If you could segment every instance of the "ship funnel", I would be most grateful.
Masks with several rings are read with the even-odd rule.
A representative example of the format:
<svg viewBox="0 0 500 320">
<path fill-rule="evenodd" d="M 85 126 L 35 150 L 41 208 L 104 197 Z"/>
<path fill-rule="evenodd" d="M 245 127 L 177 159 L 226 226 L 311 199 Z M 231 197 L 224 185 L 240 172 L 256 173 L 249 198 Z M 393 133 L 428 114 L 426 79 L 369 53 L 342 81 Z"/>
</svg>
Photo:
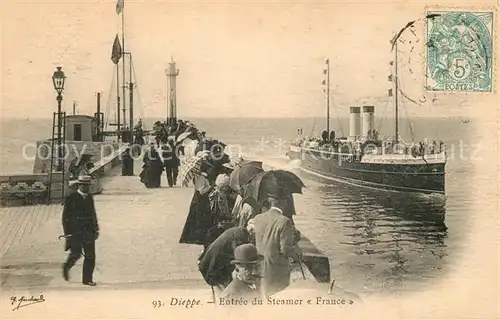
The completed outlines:
<svg viewBox="0 0 500 320">
<path fill-rule="evenodd" d="M 370 132 L 374 129 L 374 106 L 363 106 L 363 131 L 362 135 L 364 138 L 368 138 L 368 136 L 372 136 Z"/>
<path fill-rule="evenodd" d="M 349 135 L 351 139 L 355 140 L 360 137 L 361 131 L 361 126 L 360 111 L 360 107 L 350 107 L 350 126 Z"/>
</svg>

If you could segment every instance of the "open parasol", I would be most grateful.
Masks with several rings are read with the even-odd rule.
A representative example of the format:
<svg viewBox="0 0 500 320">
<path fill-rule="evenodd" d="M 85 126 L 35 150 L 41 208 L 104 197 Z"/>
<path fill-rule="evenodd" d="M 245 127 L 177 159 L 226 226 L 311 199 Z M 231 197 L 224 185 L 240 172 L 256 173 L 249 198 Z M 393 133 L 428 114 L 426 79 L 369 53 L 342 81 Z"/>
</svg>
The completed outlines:
<svg viewBox="0 0 500 320">
<path fill-rule="evenodd" d="M 247 185 L 250 181 L 260 173 L 264 171 L 262 167 L 262 162 L 256 161 L 245 161 L 241 163 L 236 165 L 235 165 L 234 169 L 231 173 L 230 178 L 230 187 L 234 190 L 239 192 L 243 186 Z"/>
<path fill-rule="evenodd" d="M 201 174 L 201 168 L 205 158 L 207 154 L 206 152 L 200 152 L 199 154 L 188 159 L 185 164 L 181 167 L 181 171 L 179 172 L 178 181 L 180 181 L 182 186 L 187 186 L 195 177 L 197 175 Z"/>
<path fill-rule="evenodd" d="M 284 170 L 272 170 L 259 173 L 253 178 L 245 189 L 245 196 L 254 198 L 259 203 L 269 197 L 272 197 L 278 199 L 283 199 L 288 197 L 294 193 L 302 193 L 302 190 L 305 186 L 301 179 L 292 172 Z"/>
<path fill-rule="evenodd" d="M 186 131 L 182 133 L 177 137 L 177 138 L 176 142 L 180 142 L 192 135 L 192 132 L 190 131 Z"/>
</svg>

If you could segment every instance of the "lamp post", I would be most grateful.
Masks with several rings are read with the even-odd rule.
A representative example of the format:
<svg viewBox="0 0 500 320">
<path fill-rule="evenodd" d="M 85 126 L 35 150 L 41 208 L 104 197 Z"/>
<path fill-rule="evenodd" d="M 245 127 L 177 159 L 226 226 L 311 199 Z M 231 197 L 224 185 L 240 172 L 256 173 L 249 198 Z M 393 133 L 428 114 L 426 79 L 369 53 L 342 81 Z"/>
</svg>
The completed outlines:
<svg viewBox="0 0 500 320">
<path fill-rule="evenodd" d="M 57 119 L 57 141 L 58 149 L 57 147 L 58 152 L 57 171 L 63 171 L 62 164 L 63 164 L 61 160 L 63 158 L 62 151 L 62 143 L 61 120 L 62 122 L 61 116 L 62 112 L 61 111 L 62 93 L 64 89 L 65 81 L 66 78 L 63 71 L 61 67 L 57 67 L 57 69 L 54 73 L 52 77 L 54 88 L 57 93 L 58 108 Z"/>
</svg>

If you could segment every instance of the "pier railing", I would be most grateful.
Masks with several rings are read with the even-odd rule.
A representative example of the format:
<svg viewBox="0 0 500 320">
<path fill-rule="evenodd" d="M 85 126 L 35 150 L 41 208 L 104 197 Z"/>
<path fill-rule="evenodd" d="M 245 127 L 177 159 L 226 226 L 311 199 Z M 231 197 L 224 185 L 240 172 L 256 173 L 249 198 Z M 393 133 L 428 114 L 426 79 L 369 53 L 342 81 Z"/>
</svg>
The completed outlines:
<svg viewBox="0 0 500 320">
<path fill-rule="evenodd" d="M 49 185 L 48 173 L 32 173 L 26 174 L 0 175 L 0 206 L 7 206 L 46 204 L 50 187 L 51 202 L 58 202 L 62 200 L 63 193 L 62 191 L 64 186 L 64 194 L 68 194 L 71 190 L 68 178 L 69 174 L 64 174 L 65 178 L 62 182 L 63 175 L 61 171 L 52 173 L 52 183 Z M 93 162 L 94 166 L 90 171 L 92 178 L 91 193 L 96 194 L 102 192 L 102 187 L 101 178 L 109 175 L 113 172 L 112 169 L 121 164 L 122 154 L 126 151 L 126 146 L 122 146 L 95 162 Z"/>
</svg>

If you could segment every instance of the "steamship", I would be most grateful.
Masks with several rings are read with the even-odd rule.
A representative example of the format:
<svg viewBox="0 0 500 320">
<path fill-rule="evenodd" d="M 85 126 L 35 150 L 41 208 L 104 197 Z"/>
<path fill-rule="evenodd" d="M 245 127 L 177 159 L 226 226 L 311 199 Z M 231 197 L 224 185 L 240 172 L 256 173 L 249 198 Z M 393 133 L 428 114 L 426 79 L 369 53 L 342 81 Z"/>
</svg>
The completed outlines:
<svg viewBox="0 0 500 320">
<path fill-rule="evenodd" d="M 287 154 L 290 160 L 300 160 L 300 168 L 304 171 L 337 181 L 363 187 L 400 192 L 445 195 L 445 175 L 446 155 L 443 145 L 426 148 L 421 145 L 406 144 L 401 141 L 398 134 L 398 111 L 397 52 L 396 48 L 394 85 L 395 117 L 395 135 L 389 139 L 380 139 L 374 124 L 375 106 L 363 106 L 361 122 L 361 107 L 350 107 L 350 121 L 349 136 L 336 138 L 334 131 L 330 132 L 328 124 L 320 139 L 307 139 L 299 135 L 292 143 Z M 329 119 L 329 60 L 327 60 L 324 72 L 327 77 L 327 116 Z M 397 37 L 394 41 L 397 47 Z"/>
</svg>

